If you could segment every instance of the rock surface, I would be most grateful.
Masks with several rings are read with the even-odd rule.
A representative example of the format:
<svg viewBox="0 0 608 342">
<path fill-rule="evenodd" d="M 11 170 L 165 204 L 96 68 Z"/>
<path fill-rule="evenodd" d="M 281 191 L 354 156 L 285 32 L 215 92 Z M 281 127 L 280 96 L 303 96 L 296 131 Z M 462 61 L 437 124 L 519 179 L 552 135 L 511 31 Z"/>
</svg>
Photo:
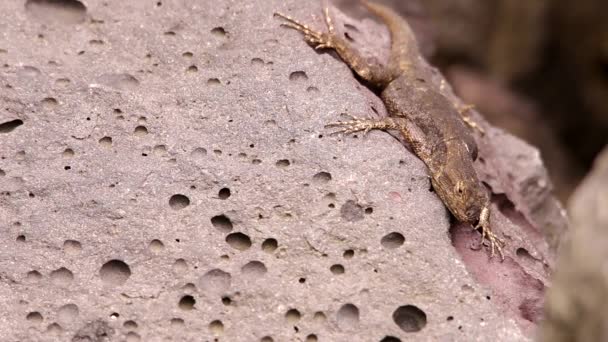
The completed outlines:
<svg viewBox="0 0 608 342">
<path fill-rule="evenodd" d="M 604 341 L 608 339 L 608 319 L 606 315 L 608 308 L 608 282 L 606 276 L 606 264 L 608 260 L 608 218 L 606 210 L 608 206 L 608 149 L 605 149 L 595 162 L 593 170 L 575 192 L 569 204 L 569 211 L 572 221 L 572 228 L 561 250 L 553 286 L 547 297 L 546 316 L 542 329 L 541 341 L 563 342 L 572 341 Z"/>
<path fill-rule="evenodd" d="M 451 224 L 449 213 L 432 191 L 425 166 L 397 140 L 382 131 L 354 137 L 330 136 L 323 126 L 343 113 L 358 115 L 386 115 L 380 100 L 354 78 L 350 70 L 330 53 L 315 53 L 295 31 L 282 28 L 272 14 L 277 9 L 322 28 L 319 4 L 294 1 L 74 1 L 0 1 L 0 239 L 0 334 L 8 340 L 69 341 L 272 341 L 527 340 L 534 329 L 553 254 L 542 233 L 561 234 L 566 222 L 555 200 L 537 151 L 519 140 L 489 126 L 476 114 L 472 114 L 489 133 L 480 138 L 479 174 L 494 192 L 492 223 L 508 243 L 504 264 L 476 249 L 478 236 L 462 225 Z M 333 9 L 335 19 L 365 52 L 385 59 L 389 40 L 385 27 L 370 19 L 354 20 Z M 458 103 L 437 72 L 433 82 Z"/>
</svg>

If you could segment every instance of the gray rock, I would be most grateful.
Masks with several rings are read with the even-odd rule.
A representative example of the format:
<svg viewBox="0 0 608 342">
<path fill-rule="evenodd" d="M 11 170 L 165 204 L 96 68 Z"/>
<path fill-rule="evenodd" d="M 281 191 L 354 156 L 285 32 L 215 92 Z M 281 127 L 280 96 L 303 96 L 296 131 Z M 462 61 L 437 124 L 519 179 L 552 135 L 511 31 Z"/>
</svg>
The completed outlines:
<svg viewBox="0 0 608 342">
<path fill-rule="evenodd" d="M 294 1 L 130 1 L 120 2 L 86 1 L 82 7 L 68 2 L 26 1 L 0 1 L 0 223 L 2 247 L 0 251 L 0 335 L 9 340 L 67 341 L 81 337 L 98 338 L 90 322 L 103 322 L 105 334 L 115 340 L 236 341 L 329 341 L 420 340 L 527 340 L 533 328 L 552 256 L 541 231 L 559 231 L 566 223 L 553 197 L 536 149 L 486 124 L 474 113 L 489 133 L 480 139 L 479 172 L 495 193 L 492 218 L 494 229 L 508 242 L 504 264 L 477 249 L 478 234 L 463 226 L 451 225 L 448 211 L 432 191 L 425 165 L 401 143 L 385 132 L 371 132 L 368 136 L 334 137 L 323 126 L 343 114 L 386 115 L 379 99 L 355 79 L 349 69 L 330 53 L 318 53 L 306 45 L 298 33 L 280 27 L 272 12 L 279 10 L 321 27 L 320 4 Z M 384 27 L 371 19 L 354 20 L 333 9 L 336 23 L 353 25 L 349 32 L 359 47 L 384 59 L 389 38 Z M 445 94 L 458 102 L 444 83 Z M 434 70 L 438 87 L 443 77 Z"/>
</svg>

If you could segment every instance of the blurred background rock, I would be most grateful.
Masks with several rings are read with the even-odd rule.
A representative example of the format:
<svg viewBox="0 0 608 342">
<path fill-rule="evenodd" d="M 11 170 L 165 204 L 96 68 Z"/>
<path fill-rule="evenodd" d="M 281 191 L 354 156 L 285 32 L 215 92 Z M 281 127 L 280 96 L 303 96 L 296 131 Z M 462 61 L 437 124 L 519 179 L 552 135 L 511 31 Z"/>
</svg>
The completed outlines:
<svg viewBox="0 0 608 342">
<path fill-rule="evenodd" d="M 608 265 L 608 218 L 606 211 L 608 207 L 608 148 L 597 159 L 591 172 L 573 194 L 568 204 L 569 212 L 571 216 L 571 227 L 563 242 L 552 286 L 546 298 L 545 319 L 541 325 L 539 342 L 573 342 L 608 341 L 608 315 L 608 276 L 606 265 Z"/>
<path fill-rule="evenodd" d="M 574 2 L 565 0 L 449 0 L 424 0 L 403 2 L 396 0 L 376 0 L 396 9 L 409 20 L 417 33 L 424 52 L 429 59 L 446 74 L 456 92 L 467 102 L 475 105 L 490 122 L 526 140 L 539 148 L 552 177 L 558 197 L 565 202 L 591 166 L 593 160 L 608 141 L 608 24 L 604 17 L 608 10 L 608 2 L 601 0 L 583 0 Z M 356 16 L 370 16 L 353 0 L 342 0 L 335 3 L 342 9 Z"/>
</svg>

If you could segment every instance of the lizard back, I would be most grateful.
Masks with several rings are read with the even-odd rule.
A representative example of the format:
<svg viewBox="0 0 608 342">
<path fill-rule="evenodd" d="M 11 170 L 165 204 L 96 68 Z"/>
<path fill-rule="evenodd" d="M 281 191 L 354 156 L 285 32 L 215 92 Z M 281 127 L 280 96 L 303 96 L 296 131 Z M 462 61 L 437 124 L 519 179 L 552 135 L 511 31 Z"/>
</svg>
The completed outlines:
<svg viewBox="0 0 608 342">
<path fill-rule="evenodd" d="M 451 102 L 422 78 L 416 78 L 403 74 L 388 84 L 382 92 L 381 96 L 390 116 L 404 119 L 408 123 L 399 130 L 415 153 L 428 167 L 434 189 L 449 209 L 459 221 L 474 222 L 478 219 L 482 210 L 489 200 L 487 191 L 477 176 L 473 163 L 477 156 L 477 145 L 470 131 Z"/>
</svg>

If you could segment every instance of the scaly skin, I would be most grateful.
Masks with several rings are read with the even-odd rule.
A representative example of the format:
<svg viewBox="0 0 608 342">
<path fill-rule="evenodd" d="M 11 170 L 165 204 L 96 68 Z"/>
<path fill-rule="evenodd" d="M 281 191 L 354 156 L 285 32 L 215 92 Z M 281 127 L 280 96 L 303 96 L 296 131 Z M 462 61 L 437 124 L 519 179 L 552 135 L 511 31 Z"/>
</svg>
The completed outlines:
<svg viewBox="0 0 608 342">
<path fill-rule="evenodd" d="M 342 127 L 338 132 L 347 134 L 359 131 L 367 132 L 372 129 L 389 130 L 398 130 L 412 148 L 414 152 L 428 167 L 434 189 L 449 210 L 459 221 L 469 223 L 480 229 L 482 242 L 488 239 L 493 257 L 496 249 L 504 260 L 502 249 L 504 244 L 492 231 L 489 224 L 489 193 L 479 179 L 473 167 L 473 163 L 477 155 L 477 147 L 468 125 L 483 131 L 463 113 L 470 108 L 456 109 L 452 103 L 431 85 L 430 79 L 419 62 L 421 58 L 414 35 L 406 21 L 389 8 L 378 4 L 362 2 L 370 11 L 382 19 L 389 29 L 392 41 L 389 62 L 386 66 L 369 62 L 354 49 L 350 45 L 347 41 L 336 34 L 327 7 L 324 12 L 328 33 L 316 31 L 288 16 L 280 13 L 274 14 L 287 21 L 283 25 L 302 32 L 306 41 L 317 49 L 333 49 L 347 65 L 372 86 L 379 90 L 390 117 L 379 119 L 362 119 L 353 117 L 351 121 L 330 123 L 329 127 Z"/>
</svg>

